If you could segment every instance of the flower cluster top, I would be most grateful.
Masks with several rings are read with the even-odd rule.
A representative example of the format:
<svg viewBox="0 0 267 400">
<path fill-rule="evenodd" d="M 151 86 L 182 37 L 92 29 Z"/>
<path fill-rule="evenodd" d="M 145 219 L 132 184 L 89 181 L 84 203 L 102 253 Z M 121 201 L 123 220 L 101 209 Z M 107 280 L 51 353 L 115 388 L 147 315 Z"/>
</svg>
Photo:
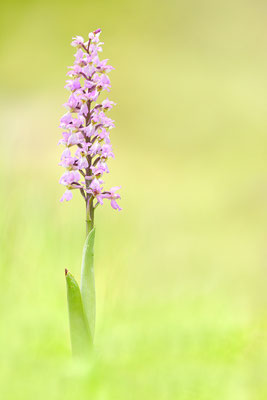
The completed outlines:
<svg viewBox="0 0 267 400">
<path fill-rule="evenodd" d="M 100 60 L 98 54 L 102 49 L 103 43 L 98 40 L 102 30 L 98 29 L 88 35 L 89 40 L 85 42 L 82 36 L 74 37 L 71 45 L 77 49 L 74 64 L 66 74 L 71 78 L 66 81 L 66 87 L 70 92 L 69 101 L 63 105 L 69 110 L 61 119 L 60 126 L 63 130 L 61 139 L 59 143 L 65 146 L 61 159 L 60 165 L 66 169 L 60 180 L 60 184 L 64 185 L 66 190 L 61 199 L 68 201 L 72 198 L 72 191 L 78 188 L 86 201 L 93 199 L 95 206 L 102 204 L 104 199 L 110 199 L 113 209 L 122 210 L 116 201 L 120 197 L 117 191 L 120 187 L 114 187 L 107 191 L 103 187 L 103 174 L 109 172 L 107 161 L 110 157 L 114 157 L 110 140 L 110 132 L 114 125 L 114 121 L 107 116 L 107 112 L 116 104 L 107 98 L 101 102 L 97 102 L 98 98 L 103 91 L 110 91 L 111 85 L 107 74 L 114 68 L 108 64 L 108 59 Z"/>
</svg>

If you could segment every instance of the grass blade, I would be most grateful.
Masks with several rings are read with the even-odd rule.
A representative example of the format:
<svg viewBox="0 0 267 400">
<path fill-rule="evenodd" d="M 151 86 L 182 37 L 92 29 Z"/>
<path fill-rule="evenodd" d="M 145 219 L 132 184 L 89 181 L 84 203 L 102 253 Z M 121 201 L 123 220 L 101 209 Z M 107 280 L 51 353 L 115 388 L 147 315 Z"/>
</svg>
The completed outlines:
<svg viewBox="0 0 267 400">
<path fill-rule="evenodd" d="M 91 335 L 85 315 L 79 286 L 75 279 L 68 270 L 65 270 L 66 283 L 67 289 L 67 294 L 69 317 L 69 321 L 70 331 L 72 350 L 74 356 L 81 356 L 85 354 L 89 351 L 92 344 L 92 339 Z"/>
</svg>

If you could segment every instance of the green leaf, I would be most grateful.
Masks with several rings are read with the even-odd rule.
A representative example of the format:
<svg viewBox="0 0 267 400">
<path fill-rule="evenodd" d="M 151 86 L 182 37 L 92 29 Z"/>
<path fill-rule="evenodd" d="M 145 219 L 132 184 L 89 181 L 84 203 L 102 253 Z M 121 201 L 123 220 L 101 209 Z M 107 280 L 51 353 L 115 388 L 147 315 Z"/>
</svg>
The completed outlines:
<svg viewBox="0 0 267 400">
<path fill-rule="evenodd" d="M 87 354 L 91 347 L 92 343 L 92 338 L 88 324 L 87 319 L 85 316 L 80 290 L 79 286 L 75 279 L 69 271 L 65 270 L 66 283 L 67 289 L 67 294 L 69 317 L 70 332 L 72 349 L 74 356 L 82 356 L 85 354 Z"/>
<path fill-rule="evenodd" d="M 89 326 L 92 337 L 94 337 L 95 325 L 96 303 L 95 287 L 94 266 L 94 249 L 95 229 L 93 228 L 89 233 L 85 242 L 83 253 L 82 261 L 81 280 L 81 294 L 85 313 Z"/>
</svg>

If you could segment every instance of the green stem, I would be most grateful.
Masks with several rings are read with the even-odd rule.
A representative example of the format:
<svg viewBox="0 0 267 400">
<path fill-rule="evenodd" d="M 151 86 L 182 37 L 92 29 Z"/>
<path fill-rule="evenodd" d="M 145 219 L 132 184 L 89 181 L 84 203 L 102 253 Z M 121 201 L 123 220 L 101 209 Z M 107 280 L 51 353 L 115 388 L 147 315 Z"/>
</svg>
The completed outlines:
<svg viewBox="0 0 267 400">
<path fill-rule="evenodd" d="M 82 265 L 81 270 L 81 292 L 82 300 L 86 317 L 88 322 L 92 338 L 94 337 L 95 323 L 96 303 L 95 288 L 94 265 L 94 239 L 95 235 L 94 222 L 94 216 L 93 197 L 91 196 L 86 199 L 86 239 L 85 244 L 83 250 Z"/>
<path fill-rule="evenodd" d="M 90 232 L 93 229 L 94 225 L 94 211 L 93 202 L 93 198 L 91 195 L 86 201 L 86 238 Z"/>
</svg>

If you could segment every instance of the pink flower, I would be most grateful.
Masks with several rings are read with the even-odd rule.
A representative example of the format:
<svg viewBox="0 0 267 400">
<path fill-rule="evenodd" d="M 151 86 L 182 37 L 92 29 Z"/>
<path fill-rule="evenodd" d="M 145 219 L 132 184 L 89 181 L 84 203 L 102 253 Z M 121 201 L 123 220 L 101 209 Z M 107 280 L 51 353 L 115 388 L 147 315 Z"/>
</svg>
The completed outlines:
<svg viewBox="0 0 267 400">
<path fill-rule="evenodd" d="M 99 175 L 103 175 L 105 173 L 109 173 L 109 170 L 106 163 L 104 162 L 100 162 L 95 166 L 91 166 L 91 170 L 92 172 L 95 176 Z"/>
<path fill-rule="evenodd" d="M 114 153 L 112 151 L 112 146 L 109 144 L 104 144 L 101 148 L 101 158 L 102 156 L 105 160 L 106 159 L 110 157 L 114 158 Z"/>
<path fill-rule="evenodd" d="M 62 125 L 67 125 L 71 123 L 72 121 L 72 117 L 71 113 L 67 113 L 65 114 L 64 114 L 60 121 Z"/>
<path fill-rule="evenodd" d="M 71 134 L 70 132 L 62 132 L 62 134 L 63 138 L 58 142 L 58 144 L 62 144 L 66 146 L 67 146 L 68 140 Z"/>
<path fill-rule="evenodd" d="M 92 43 L 98 43 L 99 41 L 99 36 L 101 32 L 101 29 L 98 29 L 93 32 L 89 33 L 88 37 L 89 39 L 89 41 L 90 39 Z"/>
<path fill-rule="evenodd" d="M 74 187 L 80 187 L 79 183 L 78 183 L 81 177 L 78 171 L 66 171 L 61 177 L 59 182 L 63 185 L 69 187 L 67 186 Z"/>
<path fill-rule="evenodd" d="M 68 201 L 72 199 L 73 195 L 71 191 L 70 190 L 66 190 L 60 200 L 62 203 L 64 200 Z"/>
<path fill-rule="evenodd" d="M 69 98 L 68 102 L 63 105 L 65 106 L 71 110 L 73 110 L 73 111 L 78 107 L 80 103 L 78 98 L 76 97 L 74 93 L 72 93 Z"/>
<path fill-rule="evenodd" d="M 97 56 L 94 61 L 95 61 L 95 65 L 98 72 L 107 73 L 114 69 L 111 65 L 107 65 L 108 59 L 107 59 L 100 61 Z"/>
<path fill-rule="evenodd" d="M 75 56 L 75 62 L 78 64 L 83 60 L 84 54 L 83 50 L 80 48 L 79 48 L 76 53 Z"/>
<path fill-rule="evenodd" d="M 80 114 L 85 115 L 89 114 L 88 113 L 88 108 L 87 103 L 85 103 L 81 106 L 80 110 Z"/>
<path fill-rule="evenodd" d="M 71 170 L 78 169 L 77 159 L 74 157 L 69 156 L 71 157 L 66 157 L 62 158 L 62 161 L 58 164 L 60 165 L 67 169 L 71 171 Z"/>
<path fill-rule="evenodd" d="M 104 110 L 112 109 L 114 105 L 115 105 L 117 104 L 112 101 L 109 101 L 109 99 L 105 99 L 102 103 L 102 106 Z"/>
<path fill-rule="evenodd" d="M 86 65 L 82 70 L 82 72 L 87 76 L 85 77 L 90 78 L 93 74 L 95 72 L 95 68 L 94 67 L 90 65 Z"/>
<path fill-rule="evenodd" d="M 85 169 L 89 166 L 89 164 L 87 159 L 84 155 L 84 157 L 80 157 L 78 160 L 78 167 L 80 170 Z"/>
<path fill-rule="evenodd" d="M 103 198 L 105 197 L 102 192 L 103 188 L 101 187 L 100 182 L 97 178 L 93 179 L 90 185 L 90 189 L 86 191 L 94 196 L 101 205 L 103 204 Z"/>
<path fill-rule="evenodd" d="M 110 80 L 107 75 L 103 74 L 99 75 L 101 76 L 94 75 L 93 79 L 94 81 L 97 85 L 97 89 L 100 90 L 107 90 L 109 91 L 111 86 L 110 84 Z"/>
<path fill-rule="evenodd" d="M 99 143 L 98 142 L 97 140 L 94 144 L 92 144 L 89 150 L 89 154 L 92 156 L 94 156 L 99 153 L 99 152 L 101 149 L 101 147 Z"/>
<path fill-rule="evenodd" d="M 109 192 L 105 193 L 105 197 L 111 200 L 111 204 L 112 208 L 116 210 L 117 209 L 119 211 L 123 209 L 117 204 L 116 200 L 121 198 L 120 195 L 119 195 L 116 193 L 115 192 L 121 188 L 119 187 L 112 187 Z"/>
<path fill-rule="evenodd" d="M 76 77 L 78 75 L 82 72 L 82 68 L 78 65 L 75 65 L 68 68 L 72 69 L 66 73 L 68 74 L 66 75 Z"/>
<path fill-rule="evenodd" d="M 71 42 L 71 46 L 75 47 L 79 47 L 83 45 L 84 44 L 84 40 L 82 36 L 78 36 L 71 38 L 74 40 Z"/>
<path fill-rule="evenodd" d="M 84 134 L 88 137 L 90 137 L 95 134 L 95 130 L 94 126 L 92 126 L 91 124 L 83 128 L 83 130 Z"/>
<path fill-rule="evenodd" d="M 100 140 L 104 140 L 105 142 L 105 143 L 109 144 L 110 143 L 109 132 L 109 131 L 104 128 L 100 128 L 102 129 L 99 129 L 98 133 L 97 133 Z"/>
<path fill-rule="evenodd" d="M 86 169 L 89 165 L 87 158 L 88 152 L 88 145 L 87 143 L 83 143 L 76 151 L 75 154 L 78 158 L 78 168 L 81 169 Z"/>
<path fill-rule="evenodd" d="M 92 43 L 90 47 L 91 53 L 92 55 L 96 56 L 98 52 L 102 52 L 102 48 L 101 45 L 105 43 L 98 42 L 100 43 L 94 44 L 92 40 Z"/>
<path fill-rule="evenodd" d="M 96 85 L 91 81 L 87 80 L 85 80 L 84 84 L 84 88 L 89 89 L 90 89 Z"/>
<path fill-rule="evenodd" d="M 70 132 L 70 136 L 68 137 L 67 146 L 79 145 L 79 144 L 83 143 L 84 139 L 84 138 L 82 134 L 83 133 L 77 132 L 76 133 Z"/>
<path fill-rule="evenodd" d="M 74 79 L 76 80 L 71 81 L 73 80 L 68 80 L 66 86 L 65 84 L 65 88 L 66 88 L 72 91 L 76 91 L 76 90 L 81 88 L 81 85 L 79 79 Z"/>
<path fill-rule="evenodd" d="M 61 160 L 65 158 L 67 158 L 71 157 L 71 153 L 69 149 L 70 148 L 66 148 L 63 152 L 61 156 Z"/>
</svg>

